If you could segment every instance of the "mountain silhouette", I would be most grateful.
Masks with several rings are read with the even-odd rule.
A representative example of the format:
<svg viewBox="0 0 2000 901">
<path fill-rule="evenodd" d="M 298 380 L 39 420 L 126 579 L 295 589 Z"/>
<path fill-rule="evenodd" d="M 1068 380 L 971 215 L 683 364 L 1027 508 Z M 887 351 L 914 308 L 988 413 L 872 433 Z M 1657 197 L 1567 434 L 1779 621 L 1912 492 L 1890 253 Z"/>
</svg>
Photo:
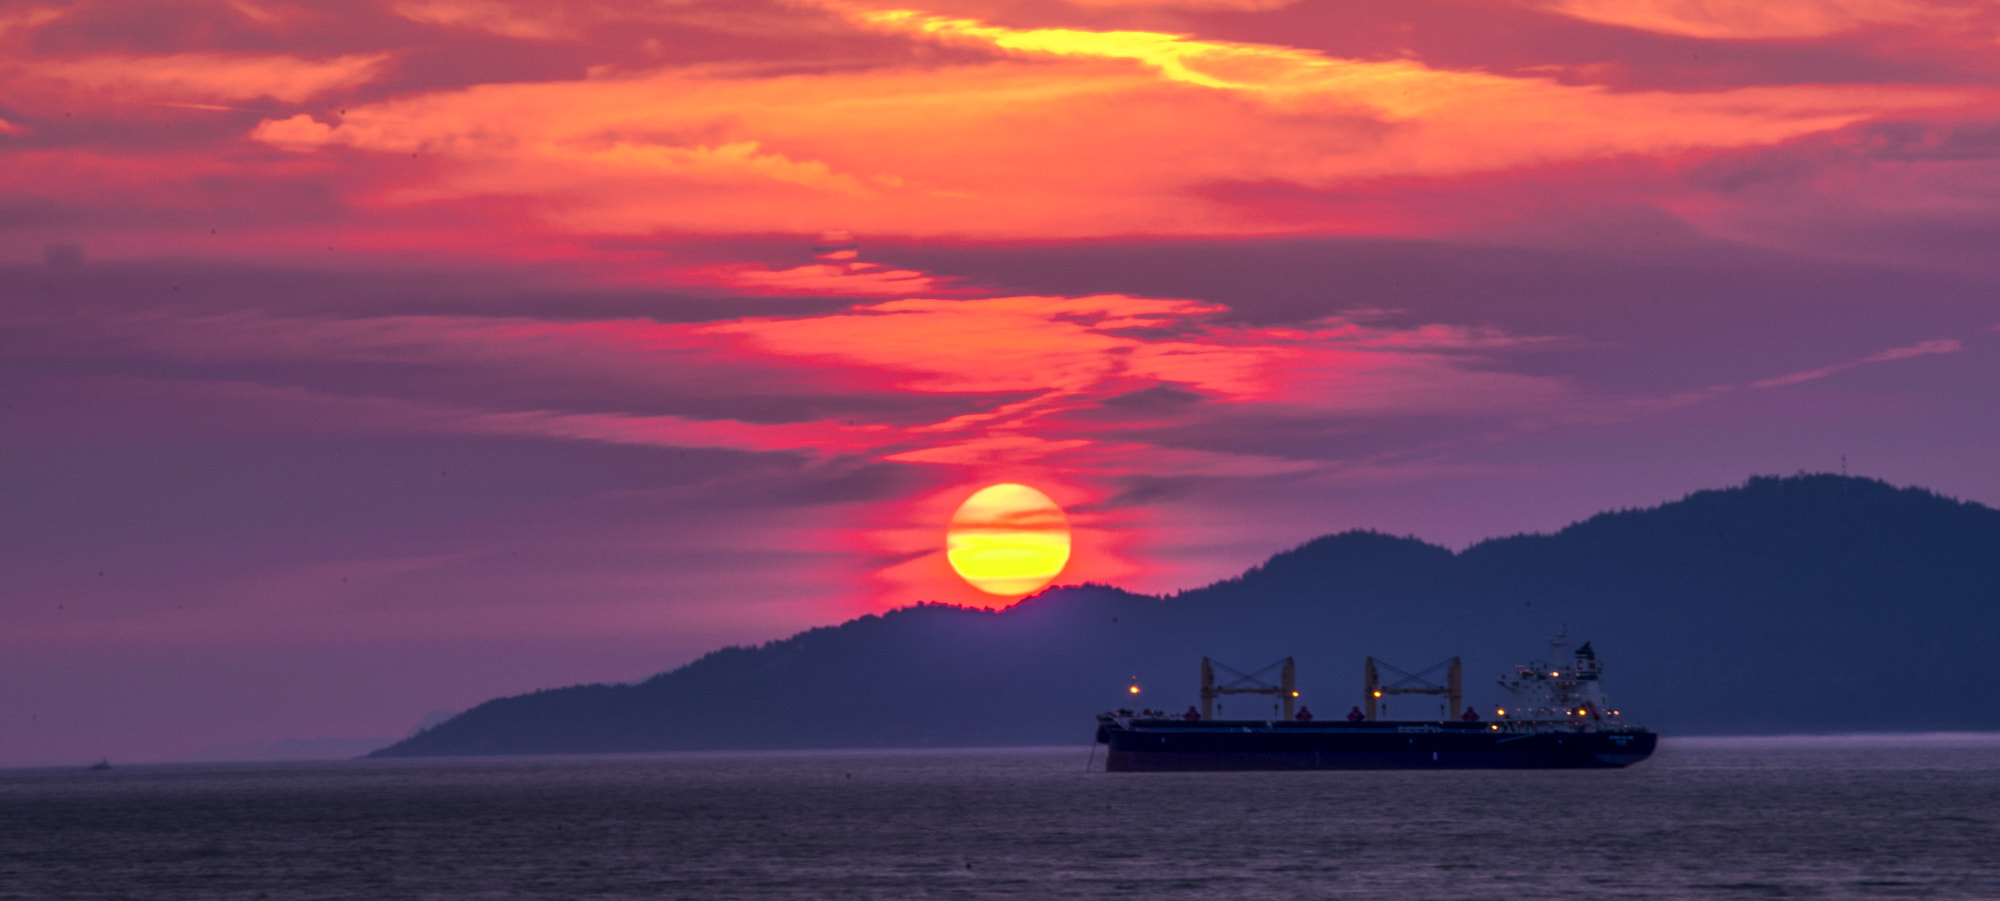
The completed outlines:
<svg viewBox="0 0 2000 901">
<path fill-rule="evenodd" d="M 1455 655 L 1464 660 L 1468 702 L 1487 710 L 1505 699 L 1493 680 L 1512 665 L 1546 655 L 1549 634 L 1566 626 L 1572 641 L 1590 640 L 1606 665 L 1606 690 L 1628 719 L 1670 734 L 2000 729 L 2000 683 L 1992 657 L 2000 642 L 2000 510 L 1869 479 L 1830 475 L 1753 478 L 1739 487 L 1697 492 L 1658 507 L 1600 514 L 1555 533 L 1494 538 L 1457 553 L 1416 540 L 1363 531 L 1329 535 L 1283 552 L 1237 577 L 1167 597 L 1144 596 L 1097 584 L 1052 589 L 999 612 L 922 603 L 752 647 L 729 647 L 638 683 L 584 685 L 495 699 L 370 756 L 520 754 L 712 749 L 966 746 L 1082 743 L 1091 739 L 1094 712 L 1123 706 L 1181 710 L 1195 701 L 1199 659 L 1207 655 L 1246 672 L 1286 656 L 1296 657 L 1302 698 L 1327 717 L 1360 702 L 1363 656 L 1372 655 L 1411 672 Z M 1438 701 L 1391 698 L 1387 718 L 1437 718 Z M 1268 698 L 1225 697 L 1221 717 L 1265 718 Z"/>
</svg>

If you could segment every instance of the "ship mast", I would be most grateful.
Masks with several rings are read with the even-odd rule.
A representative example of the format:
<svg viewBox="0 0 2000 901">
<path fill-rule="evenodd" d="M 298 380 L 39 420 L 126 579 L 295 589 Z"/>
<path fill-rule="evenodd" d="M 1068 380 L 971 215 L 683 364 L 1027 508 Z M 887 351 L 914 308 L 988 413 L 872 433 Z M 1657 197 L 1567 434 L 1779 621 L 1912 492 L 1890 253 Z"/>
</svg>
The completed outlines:
<svg viewBox="0 0 2000 901">
<path fill-rule="evenodd" d="M 1374 722 L 1378 716 L 1379 703 L 1386 695 L 1407 694 L 1444 695 L 1447 699 L 1446 720 L 1456 720 L 1461 713 L 1463 696 L 1461 660 L 1456 656 L 1413 674 L 1371 657 L 1366 658 L 1364 677 L 1365 720 Z M 1430 681 L 1430 677 L 1441 669 L 1446 670 L 1446 682 L 1442 684 Z M 1383 683 L 1380 671 L 1386 669 L 1396 677 L 1395 681 Z"/>
<path fill-rule="evenodd" d="M 1221 695 L 1254 694 L 1278 695 L 1282 700 L 1283 719 L 1289 721 L 1294 717 L 1294 702 L 1297 696 L 1294 659 L 1288 656 L 1249 675 L 1204 656 L 1201 663 L 1201 684 L 1200 691 L 1201 715 L 1203 720 L 1214 720 L 1214 701 Z M 1279 670 L 1280 682 L 1275 685 L 1263 680 L 1274 668 Z M 1218 686 L 1216 675 L 1218 667 L 1233 679 Z"/>
</svg>

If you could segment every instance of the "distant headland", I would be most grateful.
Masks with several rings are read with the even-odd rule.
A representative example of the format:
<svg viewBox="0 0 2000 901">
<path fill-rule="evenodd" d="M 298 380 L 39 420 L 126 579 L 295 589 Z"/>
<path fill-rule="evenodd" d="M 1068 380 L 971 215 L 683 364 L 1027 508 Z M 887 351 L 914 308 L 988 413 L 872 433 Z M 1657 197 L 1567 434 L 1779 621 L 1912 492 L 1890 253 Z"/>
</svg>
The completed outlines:
<svg viewBox="0 0 2000 901">
<path fill-rule="evenodd" d="M 1491 703 L 1491 679 L 1559 627 L 1593 643 L 1609 662 L 1605 684 L 1627 717 L 1669 734 L 2000 729 L 2000 663 L 2000 510 L 1869 479 L 1828 474 L 1758 478 L 1651 508 L 1603 513 L 1552 534 L 1494 538 L 1457 553 L 1418 540 L 1360 531 L 1327 536 L 1283 552 L 1237 577 L 1169 597 L 1143 596 L 1098 584 L 1053 589 L 998 612 L 923 603 L 752 647 L 729 647 L 638 683 L 581 685 L 492 700 L 371 754 L 376 757 L 796 748 L 1086 744 L 1098 710 L 1129 705 L 1135 681 L 1147 706 L 1178 709 L 1190 703 L 1203 655 L 1254 667 L 1292 655 L 1306 701 L 1332 711 L 1359 702 L 1362 659 L 1369 655 L 1418 667 L 1455 655 L 1464 659 L 1468 703 Z"/>
</svg>

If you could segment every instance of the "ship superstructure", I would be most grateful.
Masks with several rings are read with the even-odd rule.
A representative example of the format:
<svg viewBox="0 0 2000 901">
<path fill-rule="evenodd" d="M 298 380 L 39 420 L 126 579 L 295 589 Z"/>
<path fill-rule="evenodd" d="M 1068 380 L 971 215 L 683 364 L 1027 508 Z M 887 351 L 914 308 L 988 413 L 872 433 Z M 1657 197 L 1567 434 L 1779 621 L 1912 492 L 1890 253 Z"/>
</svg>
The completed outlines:
<svg viewBox="0 0 2000 901">
<path fill-rule="evenodd" d="M 1588 731 L 1620 728 L 1619 711 L 1609 705 L 1602 686 L 1602 666 L 1588 640 L 1579 646 L 1567 644 L 1566 629 L 1551 637 L 1549 659 L 1518 665 L 1514 674 L 1499 680 L 1498 684 L 1511 695 L 1512 700 L 1497 711 L 1501 721 L 1510 725 L 1537 728 L 1573 728 Z"/>
</svg>

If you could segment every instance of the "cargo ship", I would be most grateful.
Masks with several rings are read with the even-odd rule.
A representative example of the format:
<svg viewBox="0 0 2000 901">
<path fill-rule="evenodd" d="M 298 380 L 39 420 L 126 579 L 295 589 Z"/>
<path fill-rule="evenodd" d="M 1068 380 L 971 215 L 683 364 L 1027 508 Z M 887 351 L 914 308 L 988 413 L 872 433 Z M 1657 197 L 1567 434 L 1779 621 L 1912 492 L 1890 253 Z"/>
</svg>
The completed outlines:
<svg viewBox="0 0 2000 901">
<path fill-rule="evenodd" d="M 1642 761 L 1654 752 L 1658 735 L 1642 727 L 1625 724 L 1607 702 L 1601 684 L 1602 667 L 1589 642 L 1572 647 L 1561 633 L 1551 639 L 1551 659 L 1522 664 L 1498 683 L 1513 699 L 1489 721 L 1470 708 L 1462 708 L 1461 668 L 1457 657 L 1418 673 L 1405 672 L 1371 657 L 1366 660 L 1363 702 L 1339 720 L 1317 720 L 1296 703 L 1295 670 L 1290 658 L 1248 675 L 1204 657 L 1200 707 L 1175 716 L 1164 711 L 1121 710 L 1099 715 L 1096 742 L 1109 745 L 1105 769 L 1111 772 L 1313 769 L 1620 768 Z M 1443 696 L 1445 717 L 1436 721 L 1379 719 L 1389 697 L 1410 694 Z M 1222 719 L 1214 716 L 1219 698 L 1243 695 L 1273 695 L 1272 717 L 1261 719 Z M 1275 684 L 1266 676 L 1275 669 L 1280 674 Z M 1442 669 L 1442 684 L 1431 677 Z"/>
</svg>

